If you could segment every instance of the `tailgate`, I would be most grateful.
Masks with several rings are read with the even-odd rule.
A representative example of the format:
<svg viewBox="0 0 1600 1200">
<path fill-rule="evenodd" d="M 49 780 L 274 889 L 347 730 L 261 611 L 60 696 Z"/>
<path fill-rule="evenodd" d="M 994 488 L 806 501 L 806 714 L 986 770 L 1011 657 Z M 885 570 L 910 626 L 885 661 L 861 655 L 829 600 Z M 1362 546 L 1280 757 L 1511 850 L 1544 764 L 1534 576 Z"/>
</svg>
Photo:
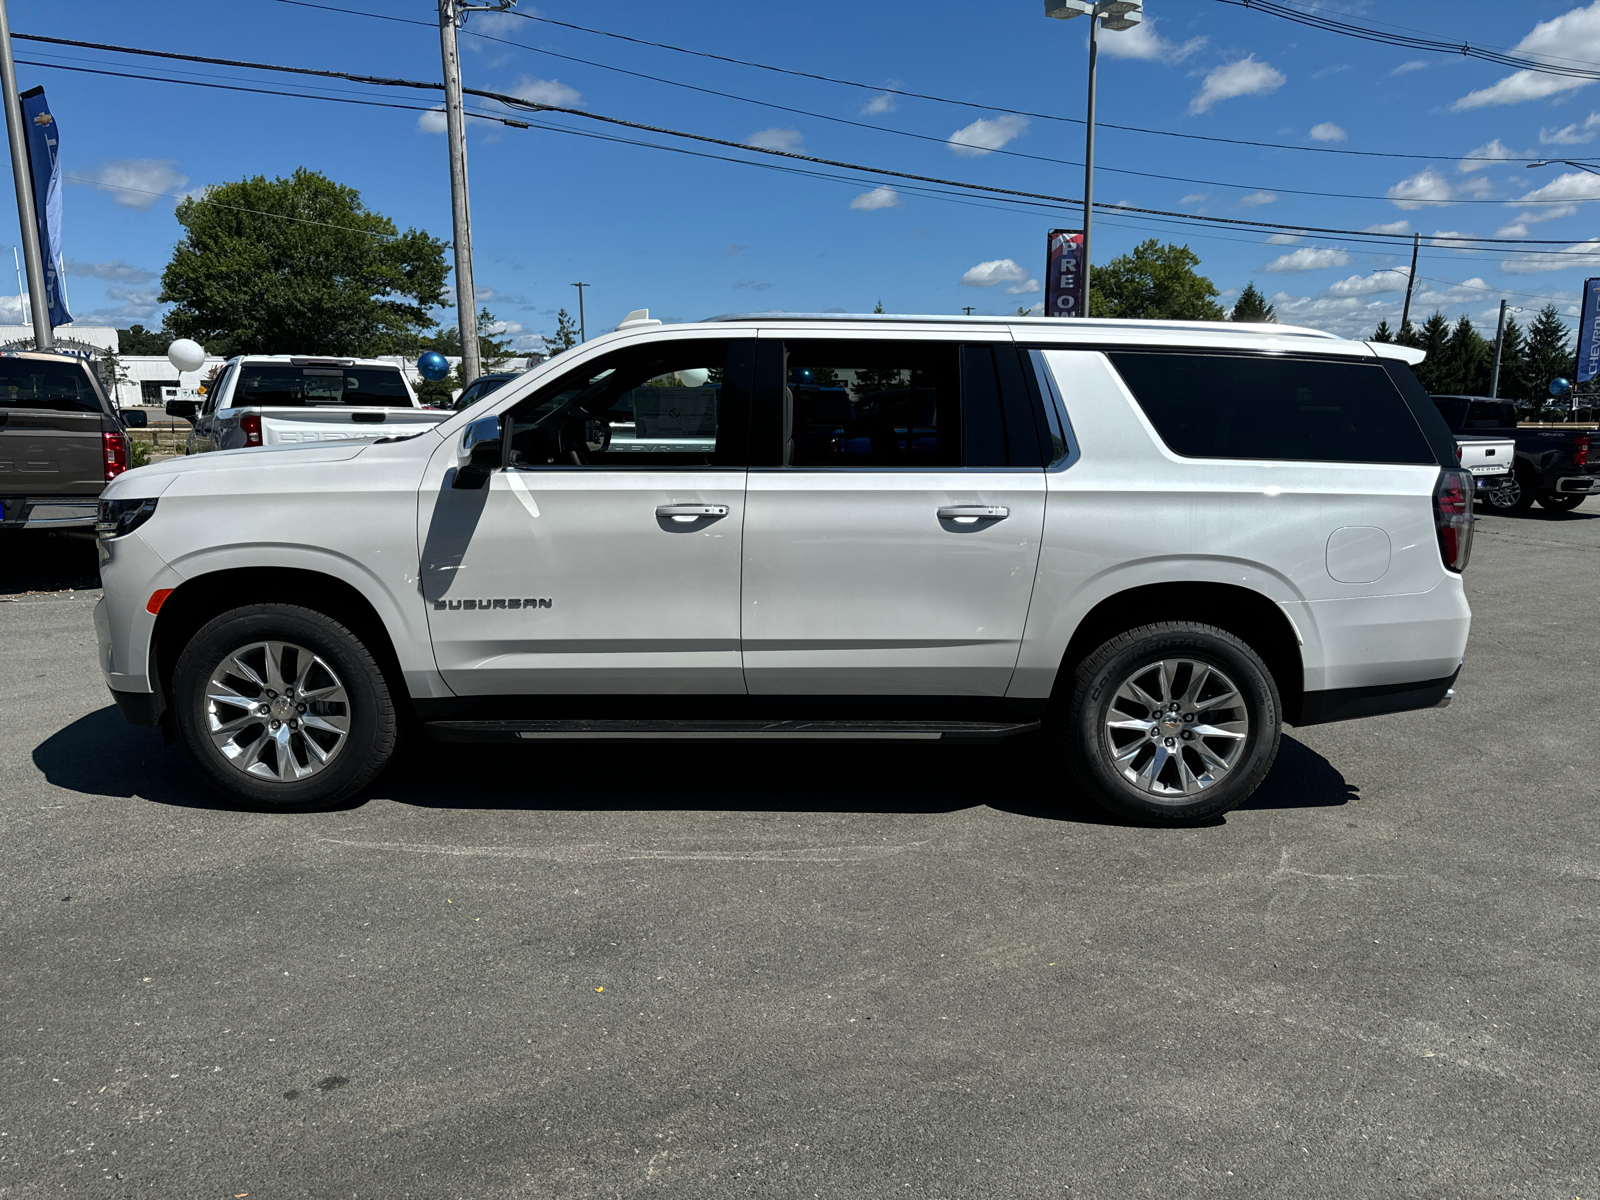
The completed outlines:
<svg viewBox="0 0 1600 1200">
<path fill-rule="evenodd" d="M 25 410 L 0 411 L 0 495 L 18 496 L 73 495 L 94 497 L 105 487 L 101 413 L 77 411 Z"/>
<path fill-rule="evenodd" d="M 373 408 L 331 405 L 240 410 L 260 412 L 263 445 L 318 444 L 355 441 L 369 442 L 384 438 L 414 434 L 440 423 L 453 415 L 449 412 L 423 409 Z"/>
<path fill-rule="evenodd" d="M 1494 475 L 1508 473 L 1513 468 L 1516 445 L 1512 439 L 1489 438 L 1457 438 L 1460 464 L 1475 475 Z"/>
</svg>

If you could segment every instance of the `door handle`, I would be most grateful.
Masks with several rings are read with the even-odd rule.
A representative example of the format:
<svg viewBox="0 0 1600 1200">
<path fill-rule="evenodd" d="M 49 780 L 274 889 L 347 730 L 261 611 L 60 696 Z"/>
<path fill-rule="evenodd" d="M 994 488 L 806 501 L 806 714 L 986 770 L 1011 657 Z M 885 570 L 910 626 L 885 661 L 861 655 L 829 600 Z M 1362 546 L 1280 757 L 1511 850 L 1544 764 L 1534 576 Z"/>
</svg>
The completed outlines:
<svg viewBox="0 0 1600 1200">
<path fill-rule="evenodd" d="M 997 521 L 1006 519 L 1010 514 L 1009 508 L 1004 506 L 984 505 L 957 505 L 940 507 L 937 511 L 937 515 L 940 520 L 947 520 L 960 522 Z"/>
<path fill-rule="evenodd" d="M 657 507 L 655 511 L 658 518 L 670 518 L 676 521 L 685 522 L 708 518 L 720 518 L 728 515 L 730 509 L 725 505 L 693 504 L 670 504 Z"/>
</svg>

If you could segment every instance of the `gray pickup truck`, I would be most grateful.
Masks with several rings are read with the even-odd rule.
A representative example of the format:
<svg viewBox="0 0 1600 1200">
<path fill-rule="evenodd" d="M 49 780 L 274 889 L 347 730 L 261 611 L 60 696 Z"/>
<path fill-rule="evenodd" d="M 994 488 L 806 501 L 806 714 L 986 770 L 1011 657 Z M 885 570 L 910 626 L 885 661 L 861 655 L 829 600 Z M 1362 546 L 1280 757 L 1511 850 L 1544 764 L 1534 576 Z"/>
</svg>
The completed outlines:
<svg viewBox="0 0 1600 1200">
<path fill-rule="evenodd" d="M 86 361 L 60 354 L 0 351 L 0 528 L 92 533 L 96 522 L 98 498 L 105 485 L 129 467 L 130 444 L 122 422 Z"/>
</svg>

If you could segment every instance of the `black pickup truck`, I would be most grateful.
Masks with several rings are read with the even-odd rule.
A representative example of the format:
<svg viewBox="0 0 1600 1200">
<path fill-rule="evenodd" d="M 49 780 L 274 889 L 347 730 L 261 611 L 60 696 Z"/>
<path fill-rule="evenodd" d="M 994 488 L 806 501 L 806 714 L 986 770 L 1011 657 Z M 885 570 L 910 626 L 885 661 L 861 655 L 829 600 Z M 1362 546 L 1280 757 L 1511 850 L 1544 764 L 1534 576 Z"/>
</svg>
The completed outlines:
<svg viewBox="0 0 1600 1200">
<path fill-rule="evenodd" d="M 1434 396 L 1433 401 L 1454 434 L 1509 437 L 1516 444 L 1513 476 L 1504 486 L 1484 493 L 1490 507 L 1503 512 L 1525 512 L 1535 500 L 1547 510 L 1562 512 L 1573 510 L 1591 495 L 1600 495 L 1600 464 L 1592 456 L 1600 447 L 1592 447 L 1597 431 L 1584 428 L 1518 428 L 1515 405 L 1509 401 L 1467 396 Z"/>
</svg>

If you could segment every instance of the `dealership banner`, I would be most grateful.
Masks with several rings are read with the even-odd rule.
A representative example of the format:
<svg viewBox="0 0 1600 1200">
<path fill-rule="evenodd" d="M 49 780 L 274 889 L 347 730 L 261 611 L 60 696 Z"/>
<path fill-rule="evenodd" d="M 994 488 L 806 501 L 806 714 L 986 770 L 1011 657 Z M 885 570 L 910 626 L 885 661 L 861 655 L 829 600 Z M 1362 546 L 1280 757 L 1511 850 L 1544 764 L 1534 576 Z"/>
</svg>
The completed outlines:
<svg viewBox="0 0 1600 1200">
<path fill-rule="evenodd" d="M 21 104 L 28 146 L 36 216 L 39 232 L 46 298 L 52 327 L 73 322 L 62 292 L 61 274 L 64 270 L 61 238 L 62 216 L 62 184 L 58 159 L 59 130 L 49 109 L 42 86 L 20 93 Z"/>
<path fill-rule="evenodd" d="M 1583 384 L 1600 376 L 1600 278 L 1592 278 L 1585 281 L 1583 292 L 1577 351 L 1577 360 L 1575 382 Z"/>
<path fill-rule="evenodd" d="M 1058 317 L 1086 317 L 1083 302 L 1083 232 L 1074 230 L 1051 230 L 1048 235 L 1046 300 L 1045 309 L 1046 315 Z"/>
</svg>

